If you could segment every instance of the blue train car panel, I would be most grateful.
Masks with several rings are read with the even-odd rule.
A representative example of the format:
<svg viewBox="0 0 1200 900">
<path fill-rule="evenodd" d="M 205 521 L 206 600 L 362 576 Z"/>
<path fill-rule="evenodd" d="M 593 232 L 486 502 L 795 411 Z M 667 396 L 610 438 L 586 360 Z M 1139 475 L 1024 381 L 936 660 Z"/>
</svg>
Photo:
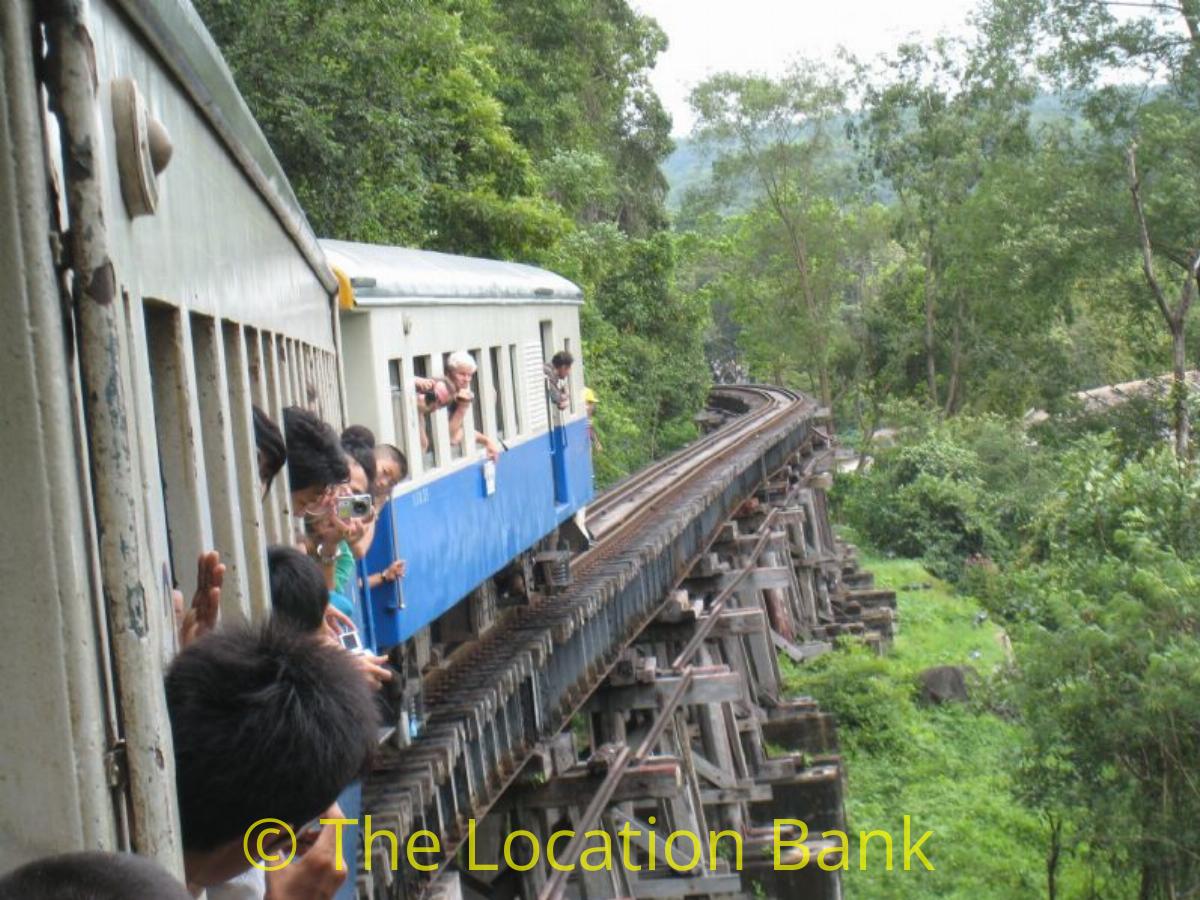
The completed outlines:
<svg viewBox="0 0 1200 900">
<path fill-rule="evenodd" d="M 502 454 L 496 464 L 494 493 L 486 495 L 484 463 L 474 464 L 395 497 L 385 508 L 365 564 L 369 571 L 381 571 L 394 557 L 407 560 L 407 573 L 399 586 L 385 585 L 370 591 L 371 632 L 380 650 L 401 642 L 436 618 L 587 503 L 593 494 L 590 448 L 586 420 L 579 420 L 532 438 Z M 561 471 L 567 498 L 556 503 L 556 479 L 551 460 L 551 441 L 562 442 Z"/>
<path fill-rule="evenodd" d="M 379 441 L 395 444 L 409 460 L 410 477 L 397 487 L 383 514 L 363 570 L 379 573 L 394 559 L 405 559 L 409 570 L 400 587 L 385 584 L 371 592 L 366 604 L 371 620 L 364 630 L 382 650 L 414 635 L 587 504 L 592 495 L 590 443 L 583 399 L 583 363 L 577 358 L 566 380 L 563 407 L 548 398 L 545 365 L 560 351 L 579 357 L 581 289 L 556 274 L 527 265 L 415 250 L 336 241 L 321 242 L 338 279 L 343 364 L 347 374 L 347 420 L 371 427 Z M 451 438 L 448 409 L 429 412 L 418 402 L 455 352 L 468 355 L 476 363 L 463 438 Z M 505 449 L 494 464 L 487 462 L 481 446 L 488 442 Z"/>
</svg>

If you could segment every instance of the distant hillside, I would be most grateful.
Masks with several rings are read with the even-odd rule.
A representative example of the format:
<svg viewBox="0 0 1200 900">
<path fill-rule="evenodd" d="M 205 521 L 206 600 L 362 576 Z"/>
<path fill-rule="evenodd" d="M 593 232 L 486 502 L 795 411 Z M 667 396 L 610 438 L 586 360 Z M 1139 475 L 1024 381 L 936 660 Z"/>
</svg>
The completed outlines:
<svg viewBox="0 0 1200 900">
<path fill-rule="evenodd" d="M 691 137 L 675 138 L 676 148 L 661 166 L 669 185 L 667 205 L 671 211 L 678 211 L 683 197 L 690 188 L 699 187 L 709 180 L 714 152 L 712 148 Z M 1079 115 L 1067 95 L 1049 94 L 1036 97 L 1031 107 L 1031 124 L 1034 128 L 1068 119 L 1082 125 Z M 835 159 L 848 165 L 855 163 L 855 151 L 845 133 L 850 117 L 846 116 L 832 122 L 829 131 L 834 141 Z M 879 185 L 879 198 L 887 202 L 891 193 L 887 186 Z"/>
<path fill-rule="evenodd" d="M 697 140 L 690 138 L 675 138 L 676 148 L 661 166 L 669 185 L 667 204 L 670 209 L 677 210 L 683 195 L 688 188 L 699 185 L 708 180 L 712 158 L 711 150 L 702 146 Z"/>
</svg>

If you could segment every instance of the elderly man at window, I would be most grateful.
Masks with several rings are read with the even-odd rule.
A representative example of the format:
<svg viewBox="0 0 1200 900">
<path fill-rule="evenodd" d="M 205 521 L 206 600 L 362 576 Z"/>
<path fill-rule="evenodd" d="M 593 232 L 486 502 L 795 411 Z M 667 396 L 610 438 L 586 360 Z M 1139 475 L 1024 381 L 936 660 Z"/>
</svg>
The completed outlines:
<svg viewBox="0 0 1200 900">
<path fill-rule="evenodd" d="M 448 356 L 444 377 L 439 379 L 417 377 L 414 381 L 417 391 L 418 418 L 422 451 L 428 450 L 430 442 L 424 423 L 424 414 L 443 409 L 447 409 L 450 439 L 452 444 L 461 444 L 464 438 L 465 422 L 474 398 L 470 385 L 477 368 L 474 358 L 467 351 L 456 351 Z M 495 441 L 481 431 L 474 431 L 475 443 L 485 448 L 489 459 L 496 460 L 500 451 Z"/>
</svg>

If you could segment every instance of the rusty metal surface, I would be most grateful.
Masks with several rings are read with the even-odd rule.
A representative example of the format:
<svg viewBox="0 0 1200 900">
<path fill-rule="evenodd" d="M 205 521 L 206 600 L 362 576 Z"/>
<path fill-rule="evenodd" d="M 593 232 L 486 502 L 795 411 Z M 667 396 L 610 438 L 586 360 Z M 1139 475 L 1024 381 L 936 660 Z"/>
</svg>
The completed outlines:
<svg viewBox="0 0 1200 900">
<path fill-rule="evenodd" d="M 101 136 L 95 114 L 96 61 L 82 1 L 58 0 L 45 6 L 50 80 L 62 127 L 64 158 L 71 161 L 65 186 L 71 221 L 70 254 L 79 337 L 78 343 L 96 517 L 101 583 L 115 662 L 117 694 L 120 705 L 134 848 L 179 873 L 182 867 L 174 793 L 173 749 L 162 689 L 162 671 L 157 636 L 150 630 L 151 609 L 161 589 L 147 554 L 141 515 L 142 487 L 137 475 L 128 391 L 122 366 L 118 313 L 114 301 L 115 285 L 107 241 L 102 178 L 99 168 Z"/>
</svg>

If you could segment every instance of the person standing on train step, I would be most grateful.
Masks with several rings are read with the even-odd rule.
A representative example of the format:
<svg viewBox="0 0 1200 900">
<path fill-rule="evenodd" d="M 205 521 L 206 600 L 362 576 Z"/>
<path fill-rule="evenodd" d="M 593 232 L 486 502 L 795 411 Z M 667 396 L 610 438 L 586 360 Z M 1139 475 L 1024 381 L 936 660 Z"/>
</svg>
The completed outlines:
<svg viewBox="0 0 1200 900">
<path fill-rule="evenodd" d="M 558 351 L 552 358 L 549 363 L 544 364 L 544 373 L 546 381 L 546 391 L 551 404 L 560 411 L 564 411 L 569 407 L 570 397 L 569 378 L 574 360 L 572 354 L 567 351 Z"/>
<path fill-rule="evenodd" d="M 588 431 L 589 439 L 593 452 L 601 452 L 603 448 L 595 428 L 595 412 L 598 401 L 595 391 L 589 387 L 584 387 L 584 405 L 588 423 Z"/>
<path fill-rule="evenodd" d="M 413 380 L 418 393 L 418 410 L 422 415 L 418 417 L 422 451 L 428 450 L 431 441 L 425 430 L 423 414 L 441 409 L 447 409 L 450 440 L 452 444 L 460 444 L 464 441 L 465 421 L 474 399 L 470 386 L 477 368 L 474 358 L 467 351 L 455 351 L 448 356 L 443 379 L 419 378 Z M 499 456 L 500 448 L 492 438 L 480 431 L 474 431 L 475 443 L 485 448 L 488 458 L 494 462 Z"/>
</svg>

